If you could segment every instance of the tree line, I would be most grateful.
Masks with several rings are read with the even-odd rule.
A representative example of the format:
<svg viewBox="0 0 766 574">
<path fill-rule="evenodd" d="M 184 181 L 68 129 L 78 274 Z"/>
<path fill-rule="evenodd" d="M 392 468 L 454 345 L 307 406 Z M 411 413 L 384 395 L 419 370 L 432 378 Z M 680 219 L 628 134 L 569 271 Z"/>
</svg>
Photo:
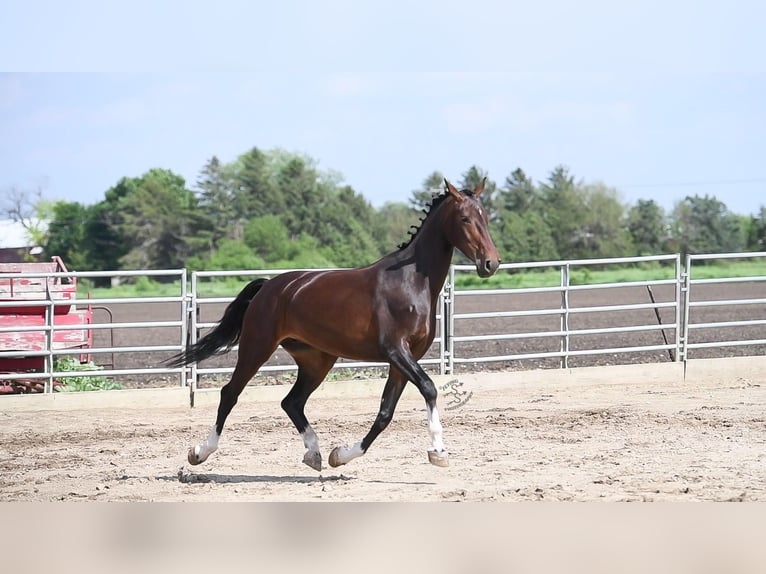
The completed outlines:
<svg viewBox="0 0 766 574">
<path fill-rule="evenodd" d="M 152 169 L 138 177 L 123 177 L 94 205 L 68 201 L 40 202 L 50 222 L 42 241 L 46 256 L 60 255 L 72 270 L 164 269 L 185 267 L 194 270 L 251 269 L 273 267 L 341 267 L 366 265 L 404 242 L 434 194 L 443 188 L 443 174 L 435 170 L 411 193 L 408 202 L 388 202 L 378 209 L 334 172 L 319 170 L 316 161 L 304 155 L 254 147 L 227 164 L 212 156 L 206 163 L 192 186 L 168 169 Z M 631 205 L 622 202 L 616 189 L 601 183 L 579 182 L 565 166 L 555 166 L 544 181 L 535 182 L 519 167 L 499 182 L 489 178 L 482 199 L 490 215 L 492 232 L 504 261 L 528 261 L 644 255 L 675 252 L 710 253 L 766 250 L 766 206 L 756 216 L 731 213 L 723 202 L 713 196 L 688 195 L 668 213 L 653 200 L 640 200 Z M 458 186 L 471 189 L 487 174 L 478 166 L 471 166 L 462 175 Z"/>
</svg>

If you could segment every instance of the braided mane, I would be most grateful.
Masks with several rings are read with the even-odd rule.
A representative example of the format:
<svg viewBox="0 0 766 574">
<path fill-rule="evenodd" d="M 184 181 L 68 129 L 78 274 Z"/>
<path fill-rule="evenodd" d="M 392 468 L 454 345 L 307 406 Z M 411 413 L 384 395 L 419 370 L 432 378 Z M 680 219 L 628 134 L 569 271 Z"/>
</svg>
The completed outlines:
<svg viewBox="0 0 766 574">
<path fill-rule="evenodd" d="M 398 245 L 399 250 L 402 250 L 409 246 L 416 237 L 421 229 L 423 224 L 429 217 L 449 195 L 448 191 L 446 189 L 438 195 L 434 197 L 426 207 L 422 210 L 426 215 L 419 220 L 419 225 L 412 225 L 408 232 L 410 236 L 408 240 Z M 473 190 L 464 189 L 459 192 L 469 197 L 473 197 Z"/>
</svg>

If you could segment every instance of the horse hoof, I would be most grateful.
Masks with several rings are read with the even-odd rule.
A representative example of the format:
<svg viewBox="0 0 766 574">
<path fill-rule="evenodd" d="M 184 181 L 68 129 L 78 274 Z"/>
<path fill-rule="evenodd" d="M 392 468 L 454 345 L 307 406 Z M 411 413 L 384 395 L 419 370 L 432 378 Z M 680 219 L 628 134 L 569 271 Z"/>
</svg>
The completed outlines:
<svg viewBox="0 0 766 574">
<path fill-rule="evenodd" d="M 340 447 L 335 447 L 332 451 L 329 456 L 328 461 L 331 467 L 337 467 L 346 464 L 340 460 Z"/>
<path fill-rule="evenodd" d="M 307 451 L 303 458 L 303 463 L 307 465 L 314 470 L 320 472 L 322 469 L 322 464 L 321 453 L 314 451 Z"/>
<path fill-rule="evenodd" d="M 190 465 L 199 465 L 202 461 L 196 451 L 195 447 L 191 447 L 188 452 L 187 459 Z"/>
<path fill-rule="evenodd" d="M 448 455 L 447 451 L 438 451 L 428 450 L 428 456 L 429 462 L 434 465 L 440 467 L 449 467 L 449 462 Z"/>
</svg>

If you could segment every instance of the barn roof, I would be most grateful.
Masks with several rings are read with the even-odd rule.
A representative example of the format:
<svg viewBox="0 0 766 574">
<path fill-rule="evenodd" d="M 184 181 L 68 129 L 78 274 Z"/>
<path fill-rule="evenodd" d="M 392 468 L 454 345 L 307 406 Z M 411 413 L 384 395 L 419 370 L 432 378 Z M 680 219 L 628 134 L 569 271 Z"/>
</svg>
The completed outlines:
<svg viewBox="0 0 766 574">
<path fill-rule="evenodd" d="M 0 220 L 0 249 L 15 248 L 20 248 L 35 247 L 31 238 L 28 232 L 21 223 L 8 219 L 4 220 Z M 35 219 L 31 221 L 34 226 L 43 228 L 47 227 L 47 222 Z"/>
</svg>

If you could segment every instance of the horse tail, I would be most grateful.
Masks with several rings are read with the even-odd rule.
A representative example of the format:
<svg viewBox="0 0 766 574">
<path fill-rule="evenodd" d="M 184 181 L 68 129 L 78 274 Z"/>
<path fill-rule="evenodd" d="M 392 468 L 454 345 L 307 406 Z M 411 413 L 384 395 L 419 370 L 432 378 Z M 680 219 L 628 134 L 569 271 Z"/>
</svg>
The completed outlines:
<svg viewBox="0 0 766 574">
<path fill-rule="evenodd" d="M 212 356 L 227 353 L 238 341 L 240 336 L 245 313 L 252 299 L 266 282 L 266 278 L 258 278 L 247 284 L 231 303 L 227 307 L 222 318 L 212 331 L 208 333 L 195 343 L 166 361 L 167 366 L 178 367 L 203 360 Z"/>
</svg>

